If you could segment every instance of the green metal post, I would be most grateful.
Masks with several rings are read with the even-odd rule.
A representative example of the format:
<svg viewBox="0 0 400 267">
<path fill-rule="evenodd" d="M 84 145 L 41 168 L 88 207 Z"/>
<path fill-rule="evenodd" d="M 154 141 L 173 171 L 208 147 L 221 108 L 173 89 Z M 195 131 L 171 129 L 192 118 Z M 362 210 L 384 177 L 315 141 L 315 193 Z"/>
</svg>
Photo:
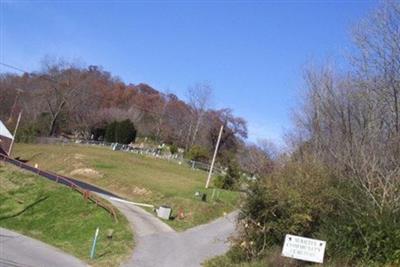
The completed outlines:
<svg viewBox="0 0 400 267">
<path fill-rule="evenodd" d="M 95 255 L 96 244 L 99 232 L 99 227 L 97 227 L 93 241 L 91 250 L 90 255 L 90 259 L 94 259 Z"/>
</svg>

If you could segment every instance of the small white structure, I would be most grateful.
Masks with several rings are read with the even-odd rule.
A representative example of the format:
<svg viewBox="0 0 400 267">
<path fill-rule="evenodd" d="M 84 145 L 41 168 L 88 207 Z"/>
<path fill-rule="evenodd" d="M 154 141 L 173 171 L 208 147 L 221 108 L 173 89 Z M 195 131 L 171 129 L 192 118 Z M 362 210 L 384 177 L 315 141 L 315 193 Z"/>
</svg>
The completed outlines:
<svg viewBox="0 0 400 267">
<path fill-rule="evenodd" d="M 8 155 L 8 152 L 12 142 L 14 138 L 7 128 L 5 126 L 1 120 L 0 121 L 0 154 L 3 154 Z"/>
<path fill-rule="evenodd" d="M 170 219 L 172 209 L 170 207 L 166 206 L 160 206 L 157 210 L 157 216 L 163 219 L 168 220 Z"/>
</svg>

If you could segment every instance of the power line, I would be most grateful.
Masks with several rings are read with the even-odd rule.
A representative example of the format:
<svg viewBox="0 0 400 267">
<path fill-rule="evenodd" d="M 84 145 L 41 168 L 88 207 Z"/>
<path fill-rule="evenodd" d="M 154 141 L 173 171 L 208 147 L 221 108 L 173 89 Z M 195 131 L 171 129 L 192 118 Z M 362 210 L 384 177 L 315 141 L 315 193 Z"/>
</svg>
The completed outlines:
<svg viewBox="0 0 400 267">
<path fill-rule="evenodd" d="M 57 83 L 61 85 L 61 82 L 50 77 L 48 77 L 44 75 L 36 75 L 35 73 L 31 72 L 30 72 L 19 67 L 14 66 L 7 63 L 1 62 L 0 61 L 0 65 L 1 65 L 25 74 L 29 74 L 39 78 Z M 165 93 L 158 90 L 156 90 L 158 93 L 160 95 L 167 98 L 168 96 L 169 95 Z"/>
<path fill-rule="evenodd" d="M 10 68 L 25 74 L 29 74 L 36 77 L 46 80 L 56 83 L 60 84 L 61 86 L 61 82 L 52 78 L 44 76 L 45 75 L 37 75 L 31 72 L 27 71 L 23 69 L 3 62 L 0 62 L 0 65 Z"/>
<path fill-rule="evenodd" d="M 16 70 L 20 72 L 26 73 L 28 72 L 24 70 L 14 66 L 10 65 L 6 63 L 0 62 L 0 65 L 2 65 L 9 68 Z"/>
</svg>

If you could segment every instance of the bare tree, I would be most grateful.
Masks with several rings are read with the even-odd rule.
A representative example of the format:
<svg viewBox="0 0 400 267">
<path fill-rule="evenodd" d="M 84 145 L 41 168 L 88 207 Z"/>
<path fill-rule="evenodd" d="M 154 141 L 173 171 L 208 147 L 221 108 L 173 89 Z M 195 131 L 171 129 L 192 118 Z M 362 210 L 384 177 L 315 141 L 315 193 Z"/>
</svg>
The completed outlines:
<svg viewBox="0 0 400 267">
<path fill-rule="evenodd" d="M 272 171 L 273 163 L 272 159 L 269 156 L 269 152 L 265 151 L 265 149 L 257 145 L 253 144 L 244 144 L 239 150 L 237 154 L 238 162 L 243 170 L 251 174 L 260 176 L 264 176 Z"/>
<path fill-rule="evenodd" d="M 188 141 L 189 147 L 195 144 L 199 129 L 203 121 L 204 116 L 211 103 L 212 93 L 212 89 L 210 85 L 206 84 L 200 84 L 200 83 L 188 89 L 188 96 L 189 104 L 192 109 L 192 120 L 189 129 L 190 129 L 188 133 L 189 137 Z"/>
<path fill-rule="evenodd" d="M 394 209 L 400 209 L 400 148 L 399 115 L 400 105 L 399 101 L 400 89 L 400 3 L 393 1 L 383 2 L 380 8 L 356 27 L 354 31 L 354 40 L 357 51 L 352 57 L 353 71 L 343 74 L 335 72 L 330 66 L 319 69 L 310 69 L 305 72 L 305 79 L 308 92 L 304 106 L 297 122 L 305 138 L 298 151 L 311 150 L 319 160 L 325 161 L 343 179 L 349 179 L 365 193 L 371 201 L 381 212 L 387 208 Z"/>
<path fill-rule="evenodd" d="M 42 80 L 41 87 L 42 85 L 41 94 L 42 100 L 44 101 L 50 116 L 49 129 L 49 134 L 50 136 L 55 134 L 57 129 L 57 125 L 60 121 L 62 113 L 67 111 L 67 109 L 72 110 L 80 104 L 78 103 L 73 103 L 72 99 L 79 99 L 78 96 L 81 92 L 79 82 L 79 72 L 71 68 L 68 71 L 61 69 L 61 66 L 53 65 L 46 73 L 41 75 Z"/>
<path fill-rule="evenodd" d="M 367 80 L 362 82 L 352 77 L 337 75 L 330 68 L 319 71 L 311 70 L 307 72 L 306 78 L 308 86 L 308 93 L 306 105 L 303 109 L 303 113 L 299 120 L 299 125 L 308 132 L 308 139 L 306 143 L 306 148 L 311 149 L 318 159 L 323 160 L 337 172 L 338 176 L 344 179 L 350 179 L 366 193 L 374 204 L 382 211 L 387 207 L 399 206 L 400 171 L 399 156 L 397 149 L 399 135 L 395 135 L 395 123 L 389 119 L 391 113 L 382 106 L 385 99 L 376 95 L 377 88 Z"/>
<path fill-rule="evenodd" d="M 378 10 L 369 17 L 360 23 L 354 30 L 354 41 L 359 52 L 352 58 L 356 68 L 357 77 L 362 81 L 368 80 L 368 84 L 363 85 L 369 86 L 368 90 L 381 100 L 380 105 L 386 110 L 388 117 L 386 123 L 393 125 L 392 130 L 398 135 L 400 131 L 400 3 L 397 1 L 386 1 Z"/>
</svg>

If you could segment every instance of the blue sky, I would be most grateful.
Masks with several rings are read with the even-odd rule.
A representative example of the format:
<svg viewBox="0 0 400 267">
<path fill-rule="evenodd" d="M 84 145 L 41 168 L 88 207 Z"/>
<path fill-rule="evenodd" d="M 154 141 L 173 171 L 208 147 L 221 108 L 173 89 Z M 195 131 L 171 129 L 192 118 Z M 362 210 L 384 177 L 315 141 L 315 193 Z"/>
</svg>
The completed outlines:
<svg viewBox="0 0 400 267">
<path fill-rule="evenodd" d="M 310 62 L 322 62 L 327 58 L 341 64 L 346 53 L 351 48 L 350 35 L 351 26 L 377 6 L 377 1 L 162 1 L 58 1 L 1 1 L 0 61 L 31 71 L 38 70 L 45 55 L 81 62 L 88 65 L 99 65 L 128 83 L 147 83 L 159 90 L 171 92 L 183 98 L 188 87 L 199 82 L 208 82 L 214 89 L 213 107 L 217 108 L 228 107 L 233 109 L 236 114 L 247 119 L 249 128 L 249 139 L 254 141 L 260 138 L 267 138 L 280 142 L 282 133 L 291 126 L 290 112 L 296 106 L 302 85 L 302 68 Z M 0 72 L 11 71 L 0 66 Z"/>
</svg>

